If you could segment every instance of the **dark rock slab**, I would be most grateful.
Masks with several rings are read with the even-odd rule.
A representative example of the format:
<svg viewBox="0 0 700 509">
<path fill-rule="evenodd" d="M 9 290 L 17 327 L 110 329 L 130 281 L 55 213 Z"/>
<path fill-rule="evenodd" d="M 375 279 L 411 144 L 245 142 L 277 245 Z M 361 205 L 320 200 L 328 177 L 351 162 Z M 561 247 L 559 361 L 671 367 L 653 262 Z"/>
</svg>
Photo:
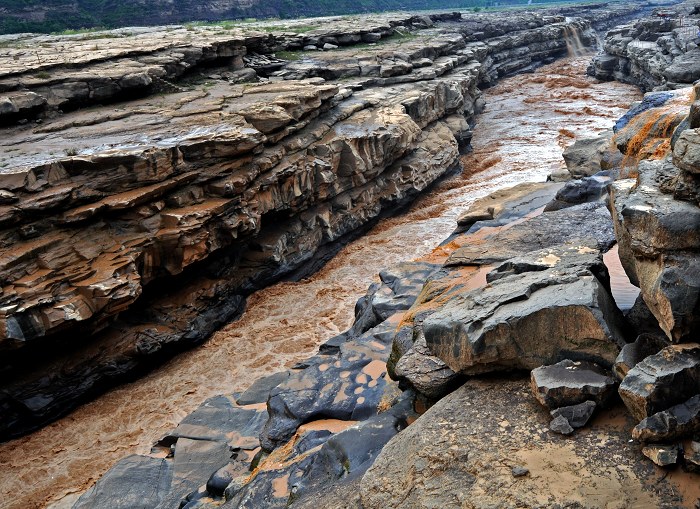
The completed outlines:
<svg viewBox="0 0 700 509">
<path fill-rule="evenodd" d="M 518 256 L 523 253 L 570 242 L 578 242 L 589 247 L 606 251 L 616 242 L 608 210 L 603 203 L 587 203 L 560 210 L 541 214 L 498 234 L 498 242 L 491 242 L 467 245 L 455 250 L 446 262 L 446 266 L 473 265 L 480 265 L 499 262 Z"/>
<path fill-rule="evenodd" d="M 543 183 L 525 183 L 491 193 L 487 196 L 476 201 L 464 212 L 457 219 L 458 226 L 455 232 L 461 232 L 469 230 L 478 223 L 485 222 L 490 226 L 503 225 L 545 205 L 562 185 L 549 182 Z"/>
<path fill-rule="evenodd" d="M 544 211 L 547 212 L 558 210 L 580 204 L 606 200 L 608 195 L 607 187 L 614 180 L 609 174 L 599 173 L 595 175 L 568 182 L 557 193 L 554 199 L 546 205 Z"/>
<path fill-rule="evenodd" d="M 623 401 L 633 416 L 640 420 L 684 402 L 699 392 L 700 388 L 700 346 L 696 344 L 683 344 L 670 346 L 636 364 L 627 374 L 620 384 L 619 393 Z"/>
<path fill-rule="evenodd" d="M 269 418 L 260 436 L 262 448 L 269 451 L 289 440 L 302 423 L 321 418 L 329 418 L 345 420 L 361 420 L 376 414 L 380 402 L 394 387 L 387 384 L 386 365 L 394 330 L 398 322 L 387 320 L 354 340 L 341 344 L 337 355 L 321 355 L 309 361 L 309 366 L 272 390 L 268 403 Z"/>
<path fill-rule="evenodd" d="M 173 466 L 171 461 L 146 456 L 132 455 L 121 460 L 106 473 L 98 482 L 79 498 L 73 507 L 75 509 L 90 509 L 102 507 L 108 507 L 116 509 L 153 509 L 164 499 L 170 489 L 173 476 Z"/>
<path fill-rule="evenodd" d="M 632 431 L 632 437 L 640 441 L 651 442 L 663 442 L 685 437 L 691 436 L 700 430 L 700 395 L 696 395 L 685 402 L 674 406 L 643 419 Z"/>
<path fill-rule="evenodd" d="M 636 116 L 650 109 L 663 106 L 666 102 L 674 97 L 672 93 L 668 92 L 652 92 L 645 94 L 643 99 L 640 103 L 636 104 L 625 113 L 615 124 L 613 128 L 613 132 L 618 132 L 628 125 Z"/>
<path fill-rule="evenodd" d="M 590 400 L 574 405 L 562 407 L 552 410 L 549 414 L 554 418 L 563 417 L 571 427 L 575 429 L 580 428 L 586 425 L 594 413 L 597 406 L 595 402 Z"/>
<path fill-rule="evenodd" d="M 236 400 L 237 404 L 242 405 L 246 405 L 266 402 L 272 389 L 273 389 L 290 378 L 291 372 L 289 371 L 282 371 L 257 380 L 245 391 Z"/>
<path fill-rule="evenodd" d="M 664 337 L 652 334 L 641 334 L 633 343 L 629 343 L 623 346 L 617 358 L 613 367 L 613 373 L 618 380 L 622 381 L 631 369 L 646 358 L 657 353 L 669 344 Z"/>
<path fill-rule="evenodd" d="M 642 448 L 642 453 L 656 464 L 661 467 L 673 466 L 678 462 L 680 450 L 677 444 L 651 444 Z"/>
<path fill-rule="evenodd" d="M 531 388 L 537 400 L 544 406 L 550 409 L 573 406 L 587 402 L 604 406 L 614 394 L 617 383 L 608 373 L 599 366 L 588 362 L 575 362 L 567 359 L 553 365 L 540 367 L 531 371 Z M 566 411 L 573 415 L 576 410 Z M 563 411 L 558 413 L 563 415 Z"/>
</svg>

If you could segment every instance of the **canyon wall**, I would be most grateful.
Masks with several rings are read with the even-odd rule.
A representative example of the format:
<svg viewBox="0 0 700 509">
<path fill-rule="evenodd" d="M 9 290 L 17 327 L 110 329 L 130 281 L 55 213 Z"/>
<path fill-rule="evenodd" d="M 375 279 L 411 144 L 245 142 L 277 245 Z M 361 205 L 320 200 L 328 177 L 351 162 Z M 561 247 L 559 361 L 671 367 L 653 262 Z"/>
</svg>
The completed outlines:
<svg viewBox="0 0 700 509">
<path fill-rule="evenodd" d="M 173 27 L 70 36 L 21 36 L 0 58 L 0 85 L 4 130 L 0 180 L 2 311 L 0 345 L 3 354 L 0 399 L 3 438 L 24 432 L 70 410 L 77 403 L 148 368 L 155 361 L 202 340 L 242 311 L 246 294 L 330 254 L 337 244 L 406 202 L 455 165 L 460 151 L 467 150 L 474 116 L 482 106 L 479 89 L 504 76 L 528 70 L 567 53 L 567 45 L 595 42 L 588 20 L 547 13 L 522 13 L 503 19 L 497 15 L 381 16 L 367 19 L 359 30 L 352 20 L 338 20 L 329 28 L 305 33 L 245 31 L 212 27 Z M 611 14 L 628 17 L 638 6 L 624 6 Z"/>
</svg>

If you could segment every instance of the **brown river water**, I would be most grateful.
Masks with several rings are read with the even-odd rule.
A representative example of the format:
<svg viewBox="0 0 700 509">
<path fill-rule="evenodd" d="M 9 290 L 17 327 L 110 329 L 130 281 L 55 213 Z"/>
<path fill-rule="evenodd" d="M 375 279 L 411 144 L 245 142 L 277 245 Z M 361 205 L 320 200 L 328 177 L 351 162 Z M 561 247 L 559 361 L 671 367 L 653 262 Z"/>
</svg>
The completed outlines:
<svg viewBox="0 0 700 509">
<path fill-rule="evenodd" d="M 343 248 L 324 268 L 306 280 L 276 284 L 251 296 L 244 317 L 220 330 L 206 344 L 180 355 L 134 383 L 120 386 L 34 434 L 0 445 L 0 507 L 18 509 L 70 507 L 73 501 L 119 459 L 132 453 L 148 453 L 152 444 L 206 399 L 214 395 L 244 390 L 255 380 L 278 371 L 314 354 L 319 344 L 351 326 L 354 304 L 382 268 L 426 255 L 454 230 L 456 217 L 476 199 L 521 182 L 544 181 L 551 170 L 563 167 L 561 149 L 578 137 L 588 137 L 608 128 L 641 94 L 633 87 L 618 83 L 600 83 L 584 75 L 591 55 L 562 60 L 534 72 L 506 79 L 483 94 L 488 108 L 478 119 L 473 142 L 474 151 L 462 159 L 465 172 L 442 181 L 414 203 L 406 213 L 382 221 L 367 234 Z"/>
</svg>

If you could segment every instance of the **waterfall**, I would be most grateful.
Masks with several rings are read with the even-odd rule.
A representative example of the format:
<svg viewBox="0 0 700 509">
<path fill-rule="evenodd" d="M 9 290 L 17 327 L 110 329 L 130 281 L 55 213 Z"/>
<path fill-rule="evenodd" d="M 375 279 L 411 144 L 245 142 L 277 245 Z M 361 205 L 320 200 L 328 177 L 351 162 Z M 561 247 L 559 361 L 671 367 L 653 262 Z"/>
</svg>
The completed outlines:
<svg viewBox="0 0 700 509">
<path fill-rule="evenodd" d="M 564 36 L 567 48 L 568 56 L 573 57 L 578 57 L 584 55 L 587 51 L 580 38 L 578 27 L 571 25 L 564 26 Z"/>
</svg>

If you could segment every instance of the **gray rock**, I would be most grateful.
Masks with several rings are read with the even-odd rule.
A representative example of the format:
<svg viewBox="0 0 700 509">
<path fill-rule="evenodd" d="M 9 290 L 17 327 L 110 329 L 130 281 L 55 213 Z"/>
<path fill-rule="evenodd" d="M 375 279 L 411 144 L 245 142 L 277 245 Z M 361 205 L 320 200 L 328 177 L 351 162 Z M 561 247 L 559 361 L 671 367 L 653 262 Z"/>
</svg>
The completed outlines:
<svg viewBox="0 0 700 509">
<path fill-rule="evenodd" d="M 679 446 L 676 444 L 651 444 L 642 448 L 642 453 L 656 464 L 661 467 L 671 466 L 677 463 L 679 456 Z"/>
<path fill-rule="evenodd" d="M 586 203 L 561 210 L 544 213 L 530 219 L 500 234 L 497 242 L 489 242 L 468 244 L 455 250 L 445 264 L 449 266 L 470 265 L 484 265 L 504 261 L 527 252 L 567 243 L 585 245 L 592 249 L 606 251 L 616 243 L 609 212 L 603 203 Z"/>
<path fill-rule="evenodd" d="M 668 81 L 676 83 L 684 83 L 688 84 L 692 83 L 700 78 L 700 49 L 695 48 L 682 55 L 675 58 L 672 64 L 666 68 L 664 75 Z"/>
<path fill-rule="evenodd" d="M 613 180 L 611 176 L 602 173 L 593 176 L 571 181 L 566 183 L 563 188 L 558 191 L 554 199 L 546 205 L 544 212 L 559 210 L 579 204 L 600 201 L 607 201 L 608 195 L 607 189 L 609 185 Z"/>
<path fill-rule="evenodd" d="M 424 319 L 422 326 L 428 349 L 457 373 L 474 374 L 513 369 L 533 369 L 542 365 L 555 363 L 565 358 L 588 360 L 610 367 L 624 342 L 621 331 L 622 318 L 608 291 L 594 274 L 605 274 L 596 248 L 588 247 L 582 242 L 578 244 L 551 247 L 503 262 L 487 274 L 488 285 L 482 288 L 452 286 L 450 292 L 455 295 Z M 432 307 L 429 300 L 424 306 Z"/>
<path fill-rule="evenodd" d="M 173 476 L 173 465 L 169 460 L 136 455 L 132 455 L 121 460 L 114 466 L 92 487 L 80 497 L 73 507 L 75 509 L 90 509 L 100 507 L 108 507 L 116 509 L 152 509 L 158 506 L 170 489 Z"/>
<path fill-rule="evenodd" d="M 674 406 L 645 418 L 632 430 L 632 437 L 638 440 L 648 442 L 662 442 L 691 436 L 700 430 L 700 395 L 695 395 L 685 402 Z"/>
<path fill-rule="evenodd" d="M 573 433 L 574 429 L 565 417 L 560 415 L 554 418 L 549 424 L 550 430 L 563 435 L 569 435 Z"/>
<path fill-rule="evenodd" d="M 654 414 L 686 401 L 697 393 L 700 386 L 700 346 L 696 344 L 683 344 L 670 346 L 636 364 L 627 374 L 621 383 L 619 389 L 619 394 L 630 412 L 636 419 L 641 420 Z"/>
<path fill-rule="evenodd" d="M 562 407 L 552 410 L 549 414 L 554 418 L 563 417 L 573 429 L 577 429 L 586 425 L 594 413 L 597 406 L 595 402 L 589 400 L 575 405 Z"/>
<path fill-rule="evenodd" d="M 268 401 L 269 419 L 261 433 L 260 442 L 264 450 L 271 451 L 289 440 L 302 423 L 321 418 L 328 418 L 344 420 L 364 420 L 377 413 L 380 401 L 396 391 L 386 375 L 386 364 L 396 324 L 384 322 L 356 339 L 341 344 L 337 355 L 320 355 L 310 361 L 307 368 L 295 374 L 272 390 Z"/>
<path fill-rule="evenodd" d="M 330 50 L 337 49 L 338 47 L 338 45 L 329 43 L 325 43 L 322 48 L 324 50 Z"/>
<path fill-rule="evenodd" d="M 622 381 L 631 369 L 646 358 L 657 353 L 669 344 L 662 337 L 652 334 L 641 334 L 633 343 L 629 343 L 623 346 L 617 358 L 613 367 L 613 373 L 618 380 Z"/>
<path fill-rule="evenodd" d="M 610 376 L 600 367 L 594 364 L 586 362 L 576 362 L 566 359 L 556 364 L 537 368 L 531 372 L 531 388 L 537 400 L 544 406 L 550 409 L 583 404 L 582 409 L 591 403 L 604 406 L 614 394 L 617 385 L 614 379 Z M 575 410 L 571 410 L 572 415 Z"/>
<path fill-rule="evenodd" d="M 679 342 L 692 339 L 694 333 L 700 329 L 700 273 L 696 266 L 696 253 L 700 246 L 700 207 L 692 203 L 675 200 L 673 196 L 662 193 L 655 179 L 656 171 L 663 168 L 664 163 L 659 161 L 645 161 L 639 164 L 639 183 L 633 180 L 616 181 L 612 186 L 613 217 L 618 235 L 620 260 L 632 283 L 639 287 L 643 298 L 664 332 L 672 342 Z"/>
<path fill-rule="evenodd" d="M 569 172 L 574 178 L 580 178 L 594 175 L 602 170 L 609 170 L 619 165 L 622 160 L 622 153 L 611 147 L 612 131 L 606 131 L 594 138 L 577 139 L 573 144 L 568 146 L 563 152 L 563 157 Z"/>
<path fill-rule="evenodd" d="M 528 475 L 530 471 L 526 467 L 520 466 L 513 466 L 511 470 L 513 477 L 522 477 Z"/>
<path fill-rule="evenodd" d="M 291 372 L 289 371 L 282 371 L 257 380 L 235 401 L 240 405 L 247 405 L 267 402 L 271 390 L 289 379 Z"/>
</svg>

